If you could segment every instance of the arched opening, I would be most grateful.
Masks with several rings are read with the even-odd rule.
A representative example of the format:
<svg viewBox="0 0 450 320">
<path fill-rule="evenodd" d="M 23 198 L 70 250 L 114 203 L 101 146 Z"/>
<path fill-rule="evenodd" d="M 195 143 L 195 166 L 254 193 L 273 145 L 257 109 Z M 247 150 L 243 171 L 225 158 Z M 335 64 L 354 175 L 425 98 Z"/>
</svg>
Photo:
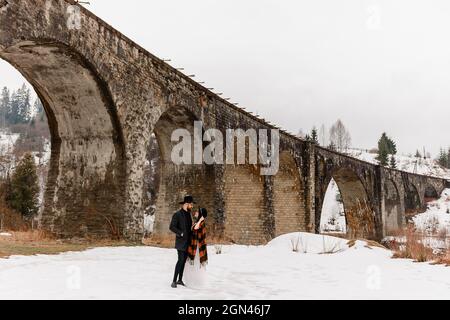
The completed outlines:
<svg viewBox="0 0 450 320">
<path fill-rule="evenodd" d="M 161 180 L 161 160 L 159 144 L 154 132 L 151 136 L 147 149 L 143 175 L 144 177 L 143 199 L 144 217 L 144 236 L 150 236 L 154 231 L 154 226 L 156 210 L 156 202 Z"/>
<path fill-rule="evenodd" d="M 302 185 L 298 168 L 294 159 L 288 152 L 282 152 L 280 155 L 280 165 L 278 173 L 273 178 L 273 198 L 275 218 L 275 236 L 278 236 L 289 233 L 307 230 L 306 221 L 306 213 L 304 200 L 304 190 Z"/>
<path fill-rule="evenodd" d="M 405 212 L 406 222 L 411 222 L 413 217 L 419 213 L 425 212 L 424 211 L 421 203 L 420 196 L 418 190 L 415 185 L 409 183 L 405 185 Z"/>
<path fill-rule="evenodd" d="M 369 202 L 366 191 L 360 179 L 355 172 L 350 169 L 344 168 L 340 168 L 332 172 L 331 176 L 328 181 L 334 180 L 340 192 L 344 209 L 346 224 L 346 233 L 348 238 L 366 238 L 373 239 L 376 235 L 375 216 L 372 208 Z"/>
<path fill-rule="evenodd" d="M 439 197 L 437 190 L 431 185 L 427 185 L 425 189 L 424 200 L 426 205 L 428 203 L 436 200 L 440 198 Z"/>
<path fill-rule="evenodd" d="M 25 78 L 12 66 L 5 61 L 0 59 L 0 72 L 3 76 L 0 80 L 0 228 L 9 231 L 27 230 L 38 226 L 43 210 L 43 200 L 49 167 L 51 146 L 50 141 L 50 133 L 47 118 L 41 102 L 37 94 Z M 32 156 L 32 166 L 27 165 L 27 172 L 28 181 L 12 187 L 12 179 L 15 179 L 15 173 L 22 170 L 24 158 L 28 154 Z M 33 196 L 31 201 L 26 202 L 22 198 L 24 194 Z"/>
<path fill-rule="evenodd" d="M 18 70 L 31 84 L 42 102 L 48 121 L 51 137 L 51 155 L 48 180 L 43 202 L 44 209 L 40 223 L 42 227 L 62 237 L 85 236 L 120 236 L 124 225 L 124 203 L 126 166 L 123 139 L 114 104 L 106 86 L 95 70 L 81 55 L 71 48 L 56 42 L 47 40 L 43 41 L 34 40 L 21 42 L 0 50 L 0 58 L 6 61 Z"/>
<path fill-rule="evenodd" d="M 170 221 L 173 215 L 180 207 L 179 202 L 187 195 L 192 195 L 195 199 L 197 203 L 196 207 L 202 207 L 207 208 L 210 214 L 208 218 L 209 222 L 209 229 L 215 222 L 215 196 L 216 192 L 215 173 L 214 165 L 198 164 L 194 164 L 194 122 L 199 119 L 190 111 L 183 107 L 172 107 L 163 114 L 158 121 L 154 129 L 154 133 L 159 151 L 159 155 L 157 172 L 159 172 L 158 187 L 154 187 L 153 191 L 156 196 L 154 200 L 154 225 L 153 230 L 154 234 L 162 235 L 169 234 L 169 227 Z M 176 129 L 183 129 L 189 132 L 191 140 L 191 157 L 189 163 L 176 164 L 171 160 L 172 148 L 180 142 L 171 142 L 172 134 Z"/>
<path fill-rule="evenodd" d="M 268 212 L 265 204 L 264 185 L 264 177 L 260 175 L 260 171 L 257 166 L 247 165 L 226 165 L 224 176 L 225 190 L 225 237 L 230 240 L 236 243 L 250 245 L 257 245 L 267 242 L 271 236 L 268 233 L 264 225 L 264 216 Z"/>
<path fill-rule="evenodd" d="M 342 197 L 337 184 L 335 180 L 331 179 L 324 196 L 321 216 L 320 227 L 320 233 L 345 234 L 347 233 L 347 225 Z"/>
<path fill-rule="evenodd" d="M 389 179 L 385 181 L 384 188 L 384 204 L 386 216 L 385 217 L 385 223 L 386 231 L 389 232 L 395 231 L 401 228 L 403 224 L 403 220 L 401 207 L 400 196 L 397 188 L 395 184 L 392 180 Z"/>
</svg>

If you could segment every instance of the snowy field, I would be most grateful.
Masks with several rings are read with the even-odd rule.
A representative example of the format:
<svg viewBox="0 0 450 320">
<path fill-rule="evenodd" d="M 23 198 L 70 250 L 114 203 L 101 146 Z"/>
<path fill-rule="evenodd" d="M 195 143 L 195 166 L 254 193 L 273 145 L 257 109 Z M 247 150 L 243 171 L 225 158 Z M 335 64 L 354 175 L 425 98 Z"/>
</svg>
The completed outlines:
<svg viewBox="0 0 450 320">
<path fill-rule="evenodd" d="M 221 255 L 216 255 L 213 247 L 209 248 L 208 282 L 203 289 L 178 288 L 173 290 L 170 286 L 176 255 L 175 250 L 146 247 L 99 248 L 77 253 L 68 253 L 55 256 L 14 257 L 0 260 L 0 299 L 199 299 L 414 299 L 450 299 L 450 268 L 414 263 L 409 260 L 391 260 L 391 252 L 380 248 L 368 248 L 362 241 L 350 248 L 345 240 L 308 234 L 292 234 L 277 238 L 268 245 L 259 247 L 225 246 Z M 292 252 L 291 240 L 299 244 L 299 252 Z M 333 254 L 323 254 L 324 251 L 339 251 Z"/>
</svg>

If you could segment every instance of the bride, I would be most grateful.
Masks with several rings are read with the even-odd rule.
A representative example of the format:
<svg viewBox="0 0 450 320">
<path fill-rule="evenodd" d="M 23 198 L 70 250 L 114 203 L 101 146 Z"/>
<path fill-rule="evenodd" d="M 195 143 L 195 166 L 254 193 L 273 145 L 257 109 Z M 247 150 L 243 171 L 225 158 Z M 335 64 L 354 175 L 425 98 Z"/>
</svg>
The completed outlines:
<svg viewBox="0 0 450 320">
<path fill-rule="evenodd" d="M 208 261 L 206 237 L 206 227 L 207 209 L 201 208 L 194 214 L 194 218 L 198 221 L 193 226 L 192 238 L 188 250 L 188 257 L 185 269 L 185 278 L 187 286 L 191 288 L 203 288 L 206 284 L 207 279 L 206 266 Z"/>
</svg>

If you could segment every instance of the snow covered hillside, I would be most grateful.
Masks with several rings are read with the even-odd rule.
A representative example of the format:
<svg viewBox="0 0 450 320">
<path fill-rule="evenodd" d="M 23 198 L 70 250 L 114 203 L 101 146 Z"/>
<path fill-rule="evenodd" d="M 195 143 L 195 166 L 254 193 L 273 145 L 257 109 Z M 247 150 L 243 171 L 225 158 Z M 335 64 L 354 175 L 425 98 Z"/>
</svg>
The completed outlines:
<svg viewBox="0 0 450 320">
<path fill-rule="evenodd" d="M 446 179 L 450 179 L 450 170 L 442 167 L 433 159 L 428 158 L 426 159 L 403 155 L 396 155 L 395 157 L 397 165 L 397 169 L 404 171 L 413 173 L 433 176 L 442 178 Z M 371 163 L 378 164 L 378 161 L 376 160 L 377 154 L 364 151 L 357 149 L 349 149 L 347 154 L 358 159 Z"/>
<path fill-rule="evenodd" d="M 0 260 L 0 299 L 215 299 L 408 299 L 450 299 L 450 268 L 416 263 L 406 260 L 391 259 L 391 252 L 381 248 L 369 247 L 362 241 L 350 247 L 345 240 L 308 234 L 290 234 L 276 239 L 266 246 L 253 247 L 239 246 L 224 246 L 222 255 L 215 254 L 214 247 L 209 247 L 209 260 L 206 285 L 201 289 L 193 289 L 190 284 L 185 288 L 171 289 L 170 284 L 177 255 L 175 250 L 147 247 L 98 248 L 78 253 L 69 253 L 53 256 L 12 257 Z M 298 252 L 292 252 L 292 243 L 302 243 Z M 338 252 L 333 254 L 323 254 L 323 252 Z"/>
<path fill-rule="evenodd" d="M 429 234 L 436 234 L 442 232 L 446 230 L 447 235 L 450 235 L 450 189 L 447 189 L 442 192 L 441 198 L 428 204 L 428 208 L 426 212 L 418 215 L 413 218 L 414 223 L 416 228 L 421 231 L 425 232 Z"/>
</svg>

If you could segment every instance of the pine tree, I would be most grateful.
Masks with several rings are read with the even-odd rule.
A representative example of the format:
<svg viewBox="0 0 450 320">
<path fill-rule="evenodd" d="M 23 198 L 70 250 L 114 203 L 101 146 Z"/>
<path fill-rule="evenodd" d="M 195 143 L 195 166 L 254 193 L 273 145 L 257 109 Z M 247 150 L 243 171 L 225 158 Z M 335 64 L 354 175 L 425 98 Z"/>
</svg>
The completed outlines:
<svg viewBox="0 0 450 320">
<path fill-rule="evenodd" d="M 395 142 L 389 137 L 387 137 L 387 141 L 388 153 L 392 155 L 396 155 L 397 153 L 397 147 Z"/>
<path fill-rule="evenodd" d="M 315 144 L 317 145 L 319 144 L 318 137 L 318 133 L 316 127 L 313 127 L 312 131 L 311 132 L 310 141 Z"/>
<path fill-rule="evenodd" d="M 450 169 L 450 146 L 447 152 L 447 164 L 446 168 Z"/>
<path fill-rule="evenodd" d="M 40 122 L 44 122 L 47 121 L 46 113 L 45 112 L 42 102 L 39 98 L 36 98 L 35 103 L 34 101 L 33 109 L 35 112 L 36 113 L 35 117 L 37 120 L 38 118 Z"/>
<path fill-rule="evenodd" d="M 391 155 L 390 162 L 390 167 L 393 169 L 397 169 L 397 165 L 396 160 L 394 155 Z"/>
<path fill-rule="evenodd" d="M 381 166 L 387 166 L 389 158 L 388 159 L 389 153 L 389 144 L 388 139 L 386 133 L 383 133 L 381 137 L 378 142 L 378 155 L 376 159 L 378 161 Z"/>
<path fill-rule="evenodd" d="M 37 97 L 34 103 L 34 109 L 36 113 L 37 114 L 39 115 L 45 112 L 44 111 L 43 105 L 40 99 L 38 98 Z"/>
<path fill-rule="evenodd" d="M 378 148 L 380 152 L 385 153 L 389 155 L 396 155 L 397 153 L 397 148 L 396 144 L 392 138 L 388 137 L 386 133 L 383 133 L 378 143 Z"/>
<path fill-rule="evenodd" d="M 387 166 L 388 164 L 388 156 L 389 156 L 386 148 L 383 148 L 379 150 L 379 152 L 378 157 L 376 159 L 382 167 L 383 166 Z"/>
<path fill-rule="evenodd" d="M 420 152 L 418 151 L 420 150 L 417 150 L 415 156 L 417 158 L 421 158 L 422 156 Z"/>
<path fill-rule="evenodd" d="M 329 146 L 328 147 L 329 150 L 333 151 L 337 151 L 336 144 L 335 146 L 334 142 L 331 142 Z"/>
<path fill-rule="evenodd" d="M 31 94 L 30 89 L 26 86 L 25 82 L 20 89 L 18 91 L 19 98 L 18 113 L 18 123 L 28 123 L 31 119 L 32 110 L 31 109 Z"/>
<path fill-rule="evenodd" d="M 437 160 L 439 165 L 443 167 L 448 168 L 449 164 L 448 159 L 449 161 L 449 156 L 447 152 L 442 148 L 441 147 L 439 156 Z"/>
<path fill-rule="evenodd" d="M 10 92 L 8 88 L 6 87 L 5 86 L 2 90 L 1 96 L 0 99 L 0 116 L 1 126 L 4 127 L 6 126 L 6 117 L 9 111 L 10 107 Z"/>
<path fill-rule="evenodd" d="M 11 208 L 21 213 L 25 217 L 31 217 L 38 213 L 38 203 L 39 185 L 36 166 L 32 154 L 26 154 L 21 160 L 15 170 L 11 178 L 11 189 L 7 199 Z"/>
<path fill-rule="evenodd" d="M 22 87 L 12 93 L 10 101 L 10 107 L 7 114 L 6 119 L 9 124 L 28 123 L 31 119 L 31 93 L 29 88 L 23 83 Z"/>
<path fill-rule="evenodd" d="M 10 104 L 10 106 L 7 112 L 6 116 L 6 120 L 8 124 L 17 124 L 18 122 L 18 108 L 20 103 L 19 100 L 19 96 L 17 92 L 18 91 L 13 91 L 11 95 Z"/>
</svg>

